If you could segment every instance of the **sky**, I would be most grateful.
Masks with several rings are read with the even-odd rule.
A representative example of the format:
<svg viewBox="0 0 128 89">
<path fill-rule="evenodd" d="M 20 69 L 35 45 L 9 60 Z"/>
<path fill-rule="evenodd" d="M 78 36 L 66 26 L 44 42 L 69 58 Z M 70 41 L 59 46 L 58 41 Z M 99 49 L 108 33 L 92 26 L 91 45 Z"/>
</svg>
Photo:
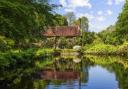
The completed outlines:
<svg viewBox="0 0 128 89">
<path fill-rule="evenodd" d="M 121 13 L 123 6 L 125 2 L 125 0 L 52 0 L 52 3 L 60 5 L 64 6 L 63 7 L 57 8 L 55 11 L 60 14 L 64 15 L 69 12 L 74 12 L 74 13 L 77 19 L 78 18 L 84 16 L 88 18 L 89 20 L 89 29 L 90 31 L 99 32 L 103 30 L 109 26 L 112 25 L 114 25 L 117 20 L 117 19 L 119 15 L 119 13 Z"/>
</svg>

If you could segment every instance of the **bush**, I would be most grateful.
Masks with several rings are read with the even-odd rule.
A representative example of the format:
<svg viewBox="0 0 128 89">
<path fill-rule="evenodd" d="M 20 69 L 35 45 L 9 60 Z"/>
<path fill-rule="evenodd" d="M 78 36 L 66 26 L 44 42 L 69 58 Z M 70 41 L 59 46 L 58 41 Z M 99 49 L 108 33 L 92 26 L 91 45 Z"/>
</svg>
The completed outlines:
<svg viewBox="0 0 128 89">
<path fill-rule="evenodd" d="M 123 55 L 127 55 L 128 57 L 128 42 L 125 42 L 123 45 L 119 46 L 118 52 Z"/>
<path fill-rule="evenodd" d="M 98 44 L 92 45 L 93 46 L 87 49 L 86 47 L 87 50 L 85 51 L 88 53 L 104 54 L 110 54 L 114 53 L 117 49 L 118 47 L 112 45 L 108 45 L 102 43 Z"/>
<path fill-rule="evenodd" d="M 4 51 L 9 50 L 13 47 L 15 42 L 12 40 L 3 36 L 0 36 L 0 51 Z"/>
</svg>

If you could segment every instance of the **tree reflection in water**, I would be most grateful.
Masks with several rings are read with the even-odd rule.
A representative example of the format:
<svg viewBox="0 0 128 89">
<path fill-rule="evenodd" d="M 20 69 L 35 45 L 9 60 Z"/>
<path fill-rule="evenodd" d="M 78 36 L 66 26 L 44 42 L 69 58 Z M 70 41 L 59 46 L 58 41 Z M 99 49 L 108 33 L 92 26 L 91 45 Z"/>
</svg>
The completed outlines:
<svg viewBox="0 0 128 89">
<path fill-rule="evenodd" d="M 86 83 L 88 79 L 87 80 L 88 76 L 88 68 L 86 64 L 82 62 L 80 58 L 75 59 L 70 57 L 69 58 L 67 57 L 68 58 L 60 57 L 56 57 L 58 58 L 54 58 L 53 64 L 49 65 L 46 65 L 43 69 L 38 72 L 38 76 L 40 76 L 40 80 L 42 80 L 42 79 L 46 81 L 49 81 L 49 83 L 47 83 L 47 86 L 52 85 L 50 84 L 60 86 L 64 84 L 67 85 L 74 86 L 74 82 L 77 81 L 78 81 L 78 85 L 80 89 L 81 83 Z M 74 63 L 74 60 L 78 60 L 77 62 L 75 61 Z M 84 69 L 84 73 L 83 71 Z"/>
<path fill-rule="evenodd" d="M 57 58 L 50 57 L 48 58 L 52 58 L 49 60 L 42 60 L 45 65 L 42 65 L 41 69 L 40 70 L 34 65 L 28 66 L 27 62 L 25 65 L 22 65 L 21 63 L 20 67 L 17 65 L 13 66 L 13 68 L 9 67 L 0 67 L 0 88 L 3 89 L 51 89 L 55 88 L 59 89 L 65 86 L 69 88 L 78 89 L 83 89 L 87 87 L 89 80 L 89 73 L 90 67 L 95 67 L 95 65 L 98 65 L 110 72 L 114 73 L 118 82 L 118 85 L 119 89 L 128 89 L 128 62 L 127 58 L 103 56 L 102 57 L 94 56 L 85 56 L 83 57 L 55 57 Z M 50 61 L 50 63 L 47 62 Z"/>
</svg>

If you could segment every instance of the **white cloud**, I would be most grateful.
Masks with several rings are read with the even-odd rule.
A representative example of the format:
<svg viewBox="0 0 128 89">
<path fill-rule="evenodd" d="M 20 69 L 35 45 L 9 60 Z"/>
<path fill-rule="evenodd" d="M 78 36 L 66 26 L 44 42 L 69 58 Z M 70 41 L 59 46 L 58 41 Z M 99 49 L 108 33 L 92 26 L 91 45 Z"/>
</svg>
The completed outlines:
<svg viewBox="0 0 128 89">
<path fill-rule="evenodd" d="M 105 16 L 102 10 L 101 12 L 99 11 L 101 15 L 96 14 L 98 15 L 94 15 L 94 12 L 93 14 L 91 13 L 76 13 L 76 17 L 78 18 L 84 16 L 88 18 L 89 20 L 89 30 L 91 31 L 100 32 L 102 30 L 104 30 L 102 29 L 106 26 L 101 24 L 103 24 L 103 23 L 106 19 L 107 18 L 106 15 Z M 102 15 L 101 13 L 102 11 Z M 97 13 L 98 13 L 98 12 L 97 11 Z"/>
<path fill-rule="evenodd" d="M 100 32 L 104 27 L 97 25 L 98 24 L 89 23 L 89 30 L 91 31 Z"/>
<path fill-rule="evenodd" d="M 67 5 L 67 4 L 65 0 L 59 0 L 60 4 L 62 4 L 65 8 Z"/>
<path fill-rule="evenodd" d="M 60 3 L 64 8 L 66 12 L 72 11 L 73 13 L 75 9 L 79 7 L 86 7 L 91 8 L 92 6 L 90 2 L 90 0 L 59 0 Z M 69 10 L 69 8 L 70 8 L 70 9 Z"/>
<path fill-rule="evenodd" d="M 118 5 L 123 2 L 125 2 L 125 0 L 115 0 L 115 4 Z"/>
<path fill-rule="evenodd" d="M 65 10 L 64 8 L 65 12 L 73 12 L 77 11 L 73 8 L 65 8 Z"/>
<path fill-rule="evenodd" d="M 75 7 L 73 8 L 80 7 L 87 7 L 91 8 L 92 6 L 89 2 L 89 0 L 67 0 L 69 4 L 69 7 Z"/>
<path fill-rule="evenodd" d="M 112 4 L 118 5 L 126 1 L 124 0 L 107 0 L 107 4 L 110 5 L 114 5 Z"/>
<path fill-rule="evenodd" d="M 114 14 L 113 13 L 111 10 L 107 10 L 107 14 L 110 15 Z"/>
<path fill-rule="evenodd" d="M 113 3 L 112 0 L 107 0 L 107 4 L 110 5 L 114 4 Z"/>
<path fill-rule="evenodd" d="M 76 16 L 78 18 L 84 16 L 88 18 L 90 20 L 94 19 L 96 17 L 92 14 L 86 13 L 77 13 Z"/>
<path fill-rule="evenodd" d="M 91 14 L 94 14 L 94 11 L 90 11 Z"/>
<path fill-rule="evenodd" d="M 98 15 L 102 15 L 103 13 L 103 11 L 98 11 L 97 13 Z"/>
<path fill-rule="evenodd" d="M 106 20 L 106 17 L 104 15 L 100 15 L 99 17 L 99 15 L 95 15 L 95 17 L 93 14 L 87 13 L 76 13 L 76 17 L 78 18 L 84 16 L 88 18 L 90 22 L 91 21 L 93 20 L 94 22 L 94 20 L 98 22 L 102 22 Z"/>
<path fill-rule="evenodd" d="M 106 20 L 107 19 L 103 16 L 98 16 L 96 17 L 97 21 L 98 21 L 102 22 Z"/>
</svg>

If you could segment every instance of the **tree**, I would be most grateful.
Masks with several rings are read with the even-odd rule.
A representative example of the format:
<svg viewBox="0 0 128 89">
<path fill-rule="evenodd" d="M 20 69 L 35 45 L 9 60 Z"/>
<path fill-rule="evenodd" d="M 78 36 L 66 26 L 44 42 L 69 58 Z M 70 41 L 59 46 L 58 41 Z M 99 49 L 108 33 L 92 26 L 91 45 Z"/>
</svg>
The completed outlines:
<svg viewBox="0 0 128 89">
<path fill-rule="evenodd" d="M 73 22 L 75 23 L 73 24 L 80 26 L 83 31 L 88 31 L 89 26 L 89 22 L 87 17 L 82 17 L 77 20 Z"/>
<path fill-rule="evenodd" d="M 107 44 L 116 45 L 117 44 L 116 39 L 115 32 L 116 34 L 115 30 L 116 32 L 116 26 L 114 25 L 110 25 L 109 27 L 102 31 L 103 32 L 98 33 L 98 36 L 102 39 L 103 43 Z"/>
<path fill-rule="evenodd" d="M 41 32 L 44 28 L 45 27 L 50 26 L 54 24 L 54 15 L 52 11 L 53 7 L 53 6 L 43 2 L 37 3 L 39 2 L 33 2 L 33 0 L 0 0 L 0 26 L 1 30 L 0 31 L 0 35 L 4 36 L 11 39 L 15 40 L 16 45 L 26 44 L 24 43 L 28 42 L 29 43 L 28 39 L 29 40 L 33 40 L 41 37 Z M 46 1 L 48 0 L 45 0 Z"/>
<path fill-rule="evenodd" d="M 73 23 L 75 20 L 75 16 L 73 12 L 69 12 L 64 16 L 66 17 L 68 21 L 68 25 L 70 26 L 74 24 Z"/>
<path fill-rule="evenodd" d="M 117 40 L 119 43 L 123 43 L 124 41 L 128 41 L 128 0 L 126 0 L 126 2 L 123 9 L 122 13 L 119 15 L 118 20 L 116 24 L 116 34 L 115 35 L 117 36 Z"/>
<path fill-rule="evenodd" d="M 68 25 L 68 21 L 67 21 L 66 17 L 63 16 L 59 14 L 56 14 L 54 17 L 55 20 L 54 21 L 55 25 L 58 26 L 67 26 Z"/>
<path fill-rule="evenodd" d="M 85 45 L 85 44 L 89 44 L 93 43 L 93 42 L 95 38 L 95 33 L 93 32 L 89 32 L 88 30 L 89 26 L 89 22 L 88 18 L 83 16 L 84 17 L 81 17 L 74 21 L 74 25 L 76 25 L 80 26 L 82 33 L 82 38 L 77 38 L 77 43 L 81 43 L 81 39 L 82 40 L 82 44 Z"/>
</svg>

